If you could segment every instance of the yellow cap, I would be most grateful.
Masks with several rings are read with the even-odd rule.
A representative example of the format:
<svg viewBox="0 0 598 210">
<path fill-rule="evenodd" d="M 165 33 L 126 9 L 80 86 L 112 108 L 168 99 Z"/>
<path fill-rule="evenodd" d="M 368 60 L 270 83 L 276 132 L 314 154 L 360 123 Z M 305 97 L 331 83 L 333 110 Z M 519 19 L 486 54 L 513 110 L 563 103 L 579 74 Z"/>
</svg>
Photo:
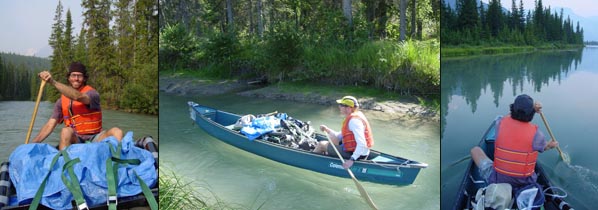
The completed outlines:
<svg viewBox="0 0 598 210">
<path fill-rule="evenodd" d="M 356 98 L 352 96 L 345 96 L 341 99 L 336 100 L 337 103 L 340 104 L 351 107 L 359 107 L 359 104 Z"/>
</svg>

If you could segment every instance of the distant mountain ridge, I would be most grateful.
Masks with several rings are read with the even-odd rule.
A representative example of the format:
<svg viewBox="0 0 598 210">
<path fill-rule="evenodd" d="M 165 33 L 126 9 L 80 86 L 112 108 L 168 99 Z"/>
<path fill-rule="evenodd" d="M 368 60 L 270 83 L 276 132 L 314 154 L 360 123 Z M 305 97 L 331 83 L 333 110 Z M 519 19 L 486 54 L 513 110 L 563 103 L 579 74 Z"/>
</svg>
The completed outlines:
<svg viewBox="0 0 598 210">
<path fill-rule="evenodd" d="M 2 57 L 2 61 L 6 63 L 10 63 L 16 66 L 23 65 L 28 69 L 33 71 L 35 72 L 39 72 L 43 70 L 47 70 L 51 68 L 51 64 L 50 59 L 31 56 L 19 55 L 20 54 L 10 53 L 0 52 L 0 57 Z"/>
</svg>

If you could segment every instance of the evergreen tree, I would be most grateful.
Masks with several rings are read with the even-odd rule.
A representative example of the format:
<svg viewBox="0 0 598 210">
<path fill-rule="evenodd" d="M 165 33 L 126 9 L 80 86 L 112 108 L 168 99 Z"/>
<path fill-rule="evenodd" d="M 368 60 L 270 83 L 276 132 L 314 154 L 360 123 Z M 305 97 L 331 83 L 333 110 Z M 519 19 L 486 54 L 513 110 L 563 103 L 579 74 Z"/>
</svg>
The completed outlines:
<svg viewBox="0 0 598 210">
<path fill-rule="evenodd" d="M 516 1 L 514 0 L 512 0 L 512 4 L 510 20 L 510 26 L 509 26 L 512 30 L 516 30 L 519 29 L 518 24 L 519 24 L 520 18 L 519 9 L 517 8 Z"/>
<path fill-rule="evenodd" d="M 86 37 L 86 31 L 84 27 L 82 27 L 80 31 L 79 35 L 77 39 L 74 51 L 74 61 L 77 61 L 85 64 L 88 63 L 87 56 L 87 45 L 85 37 Z"/>
<path fill-rule="evenodd" d="M 74 43 L 74 39 L 72 33 L 73 28 L 72 25 L 72 21 L 70 9 L 68 9 L 66 15 L 66 22 L 64 30 L 63 41 L 62 39 L 61 48 L 63 54 L 64 52 L 63 59 L 63 63 L 69 63 L 73 61 L 74 57 L 73 47 Z"/>
<path fill-rule="evenodd" d="M 63 49 L 64 45 L 63 36 L 64 24 L 62 19 L 62 15 L 63 9 L 61 2 L 59 0 L 56 10 L 54 18 L 54 23 L 52 26 L 52 32 L 49 39 L 49 44 L 53 51 L 51 56 L 50 54 L 51 63 L 51 67 L 50 71 L 55 75 L 54 78 L 58 81 L 65 81 L 62 77 L 57 76 L 62 74 L 68 67 L 67 64 L 64 60 L 64 51 Z M 52 88 L 48 88 L 46 94 L 48 97 L 48 99 L 53 101 L 59 99 L 60 93 L 56 89 Z"/>
<path fill-rule="evenodd" d="M 499 33 L 503 26 L 502 13 L 502 7 L 499 0 L 491 0 L 488 9 L 487 17 L 488 21 L 488 25 L 490 30 L 490 33 L 492 37 L 496 37 L 500 34 Z"/>
<path fill-rule="evenodd" d="M 526 20 L 524 7 L 523 2 L 523 0 L 520 0 L 519 9 L 519 13 L 518 11 L 519 16 L 518 25 L 519 31 L 523 32 L 525 29 Z M 528 18 L 527 20 L 529 20 Z"/>
<path fill-rule="evenodd" d="M 459 0 L 458 9 L 458 25 L 457 27 L 462 30 L 475 30 L 478 25 L 479 19 L 477 8 L 476 0 Z"/>
</svg>

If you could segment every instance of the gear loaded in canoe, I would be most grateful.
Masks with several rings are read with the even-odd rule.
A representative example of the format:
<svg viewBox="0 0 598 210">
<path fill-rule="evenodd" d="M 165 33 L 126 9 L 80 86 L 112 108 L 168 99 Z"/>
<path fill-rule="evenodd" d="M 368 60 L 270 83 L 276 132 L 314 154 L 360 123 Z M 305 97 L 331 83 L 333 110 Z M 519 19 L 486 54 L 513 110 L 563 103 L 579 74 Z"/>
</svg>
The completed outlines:
<svg viewBox="0 0 598 210">
<path fill-rule="evenodd" d="M 469 164 L 466 172 L 464 176 L 453 207 L 452 210 L 476 209 L 473 202 L 476 202 L 476 194 L 478 190 L 487 187 L 488 185 L 481 176 L 478 168 L 472 159 Z M 538 177 L 536 182 L 543 188 L 544 194 L 544 202 L 541 209 L 548 210 L 567 210 L 572 209 L 566 201 L 562 200 L 566 197 L 566 193 L 559 188 L 554 186 L 550 181 L 546 175 L 540 164 L 536 164 L 535 171 Z M 487 154 L 490 159 L 494 160 L 494 145 L 495 139 L 493 139 L 496 131 L 495 120 L 485 133 L 479 144 L 480 148 Z M 509 209 L 513 209 L 517 208 L 517 201 L 514 196 L 511 200 L 513 208 L 507 208 Z M 542 200 L 537 198 L 536 198 L 536 200 Z"/>
<path fill-rule="evenodd" d="M 347 171 L 343 169 L 341 161 L 335 156 L 330 156 L 311 152 L 318 141 L 327 139 L 324 135 L 314 133 L 309 123 L 305 123 L 291 118 L 283 114 L 277 114 L 275 121 L 279 121 L 281 126 L 275 130 L 252 136 L 253 132 L 249 134 L 250 138 L 238 131 L 234 127 L 242 116 L 200 105 L 193 102 L 188 102 L 191 119 L 207 133 L 224 142 L 244 150 L 278 162 L 326 174 L 349 178 Z M 405 185 L 412 184 L 422 168 L 426 168 L 427 164 L 371 150 L 370 154 L 366 160 L 356 161 L 351 168 L 357 179 L 379 183 L 397 185 Z"/>
<path fill-rule="evenodd" d="M 0 210 L 45 209 L 70 209 L 69 205 L 74 209 L 126 209 L 144 206 L 157 207 L 155 201 L 158 197 L 157 173 L 158 165 L 158 152 L 156 143 L 150 135 L 133 142 L 131 133 L 123 137 L 122 150 L 119 143 L 117 147 L 109 148 L 107 143 L 74 144 L 62 151 L 43 143 L 22 145 L 16 148 L 9 161 L 0 163 Z M 39 206 L 35 207 L 35 199 L 27 196 L 31 193 L 41 192 Z M 116 181 L 114 187 L 108 186 L 115 182 L 105 181 L 113 176 Z M 44 174 L 43 183 L 39 184 L 38 174 Z M 72 188 L 75 179 L 78 185 L 76 188 Z M 107 168 L 108 162 L 112 166 Z M 113 139 L 116 143 L 116 138 L 108 137 Z M 51 164 L 48 159 L 53 159 Z M 101 174 L 102 169 L 107 169 Z M 96 157 L 101 157 L 98 161 Z"/>
</svg>

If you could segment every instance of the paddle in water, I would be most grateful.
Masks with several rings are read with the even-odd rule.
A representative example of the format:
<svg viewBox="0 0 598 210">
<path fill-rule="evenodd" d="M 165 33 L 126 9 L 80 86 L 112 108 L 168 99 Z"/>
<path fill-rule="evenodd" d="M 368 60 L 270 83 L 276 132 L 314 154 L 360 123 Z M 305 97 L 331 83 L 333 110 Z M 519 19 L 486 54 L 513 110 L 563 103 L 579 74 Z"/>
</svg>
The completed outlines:
<svg viewBox="0 0 598 210">
<path fill-rule="evenodd" d="M 351 168 L 348 168 L 346 169 L 349 174 L 354 182 L 360 194 L 365 200 L 372 209 L 376 210 L 378 209 L 369 195 L 365 189 L 358 181 L 350 169 Z M 343 164 L 345 163 L 344 159 L 334 145 L 332 145 L 332 149 L 333 147 L 335 152 L 336 153 Z"/>
<path fill-rule="evenodd" d="M 558 145 L 556 148 L 558 151 L 562 160 L 568 165 L 569 165 L 571 161 L 569 155 L 563 152 L 562 151 Z M 539 112 L 540 115 L 553 141 L 556 141 L 556 139 L 553 134 L 547 122 L 543 113 L 544 112 Z"/>
</svg>

